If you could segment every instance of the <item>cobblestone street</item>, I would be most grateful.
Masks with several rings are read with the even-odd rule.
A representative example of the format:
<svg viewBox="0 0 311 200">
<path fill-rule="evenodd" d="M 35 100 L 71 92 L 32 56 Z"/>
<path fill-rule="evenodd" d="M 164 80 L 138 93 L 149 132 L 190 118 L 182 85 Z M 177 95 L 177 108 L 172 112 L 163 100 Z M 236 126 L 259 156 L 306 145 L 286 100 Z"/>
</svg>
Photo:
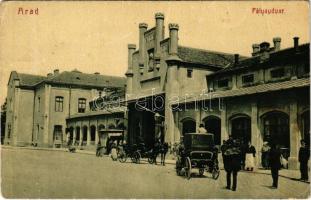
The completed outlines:
<svg viewBox="0 0 311 200">
<path fill-rule="evenodd" d="M 78 153 L 71 153 L 60 151 L 54 151 L 34 150 L 15 148 L 2 148 L 2 166 L 1 171 L 2 177 L 2 195 L 7 198 L 305 198 L 309 196 L 309 184 L 294 180 L 291 177 L 281 176 L 279 180 L 279 189 L 276 190 L 269 187 L 272 183 L 271 176 L 260 172 L 252 173 L 242 172 L 238 174 L 238 187 L 236 192 L 225 189 L 225 172 L 222 170 L 218 180 L 213 180 L 208 173 L 203 177 L 199 177 L 194 174 L 190 180 L 177 176 L 174 169 L 174 165 L 170 164 L 163 166 L 151 165 L 144 161 L 140 164 L 114 162 L 108 157 L 100 158 L 90 155 Z"/>
</svg>

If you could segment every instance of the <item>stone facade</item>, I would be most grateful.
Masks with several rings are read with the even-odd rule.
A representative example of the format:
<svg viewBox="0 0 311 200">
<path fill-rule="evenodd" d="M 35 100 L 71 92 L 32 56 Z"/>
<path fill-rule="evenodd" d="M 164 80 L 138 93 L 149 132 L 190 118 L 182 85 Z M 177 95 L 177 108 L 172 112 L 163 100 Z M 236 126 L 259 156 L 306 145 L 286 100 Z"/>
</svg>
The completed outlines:
<svg viewBox="0 0 311 200">
<path fill-rule="evenodd" d="M 125 83 L 125 79 L 120 77 L 115 77 L 105 76 L 98 74 L 88 74 L 82 73 L 76 70 L 69 72 L 64 72 L 60 73 L 56 69 L 53 74 L 49 74 L 45 77 L 19 73 L 12 71 L 8 84 L 8 92 L 7 96 L 8 102 L 8 106 L 5 135 L 5 144 L 17 146 L 25 146 L 29 145 L 49 147 L 60 146 L 64 144 L 66 139 L 66 118 L 79 113 L 85 113 L 90 111 L 89 102 L 107 90 L 115 90 L 119 88 L 124 88 Z"/>
<path fill-rule="evenodd" d="M 178 142 L 183 134 L 189 132 L 196 132 L 200 123 L 205 124 L 208 131 L 214 134 L 216 144 L 219 145 L 231 135 L 246 142 L 250 140 L 257 150 L 257 164 L 259 164 L 260 150 L 264 140 L 276 140 L 282 149 L 284 156 L 288 159 L 290 168 L 296 168 L 299 143 L 300 138 L 309 138 L 309 109 L 310 105 L 309 94 L 309 44 L 299 45 L 298 38 L 294 38 L 293 48 L 281 49 L 281 38 L 273 38 L 273 47 L 267 42 L 252 45 L 253 49 L 252 56 L 248 57 L 206 50 L 197 49 L 178 45 L 178 34 L 179 26 L 175 24 L 169 24 L 169 38 L 164 37 L 164 15 L 158 12 L 155 16 L 156 26 L 148 30 L 145 23 L 139 24 L 139 47 L 136 51 L 136 45 L 132 44 L 128 45 L 128 54 L 127 87 L 126 94 L 128 106 L 128 114 L 129 122 L 128 127 L 129 143 L 135 143 L 140 135 L 151 147 L 156 137 L 160 137 L 171 144 Z"/>
</svg>

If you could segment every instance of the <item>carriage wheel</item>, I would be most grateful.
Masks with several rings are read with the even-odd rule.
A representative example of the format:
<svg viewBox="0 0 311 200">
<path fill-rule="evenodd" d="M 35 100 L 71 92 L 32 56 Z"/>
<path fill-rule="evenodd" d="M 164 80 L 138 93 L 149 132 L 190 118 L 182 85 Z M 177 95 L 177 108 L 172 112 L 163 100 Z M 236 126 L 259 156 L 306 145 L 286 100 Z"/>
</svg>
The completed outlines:
<svg viewBox="0 0 311 200">
<path fill-rule="evenodd" d="M 127 155 L 124 153 L 122 153 L 118 155 L 118 158 L 121 163 L 122 163 L 126 162 L 127 158 Z"/>
<path fill-rule="evenodd" d="M 153 164 L 154 162 L 154 158 L 150 157 L 148 157 L 148 162 L 149 164 Z"/>
<path fill-rule="evenodd" d="M 131 161 L 134 163 L 136 163 L 135 151 L 131 156 Z"/>
<path fill-rule="evenodd" d="M 217 180 L 219 176 L 220 172 L 218 169 L 214 168 L 213 169 L 212 174 L 212 178 L 215 180 Z"/>
<path fill-rule="evenodd" d="M 141 154 L 137 151 L 134 153 L 134 157 L 136 162 L 134 163 L 139 164 L 140 162 Z"/>
<path fill-rule="evenodd" d="M 204 172 L 204 168 L 200 168 L 199 171 L 199 175 L 202 176 L 203 176 Z"/>
<path fill-rule="evenodd" d="M 185 174 L 188 180 L 191 178 L 191 170 L 192 166 L 191 165 L 191 161 L 189 157 L 187 157 L 186 160 L 186 169 L 185 167 L 186 173 Z"/>
<path fill-rule="evenodd" d="M 176 168 L 176 174 L 179 176 L 183 175 L 181 173 L 181 165 L 180 167 L 181 163 L 180 165 L 180 160 L 177 160 L 176 163 L 175 170 Z"/>
</svg>

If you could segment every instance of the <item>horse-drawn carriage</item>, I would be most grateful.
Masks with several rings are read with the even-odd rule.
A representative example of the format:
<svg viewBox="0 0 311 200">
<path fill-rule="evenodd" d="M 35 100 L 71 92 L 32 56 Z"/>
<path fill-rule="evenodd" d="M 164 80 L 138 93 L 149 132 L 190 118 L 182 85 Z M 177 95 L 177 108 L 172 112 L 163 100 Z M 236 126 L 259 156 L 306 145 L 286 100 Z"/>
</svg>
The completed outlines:
<svg viewBox="0 0 311 200">
<path fill-rule="evenodd" d="M 124 145 L 119 149 L 118 154 L 118 158 L 120 162 L 126 162 L 127 158 L 130 157 L 133 163 L 139 164 L 142 158 L 146 158 L 150 164 L 157 164 L 156 159 L 159 153 L 160 155 L 161 153 L 161 164 L 165 165 L 164 164 L 165 156 L 168 150 L 168 146 L 167 143 L 161 144 L 156 143 L 156 144 L 153 148 L 149 148 L 143 143 L 137 143 L 139 144 L 128 145 Z"/>
<path fill-rule="evenodd" d="M 191 177 L 192 169 L 197 168 L 201 177 L 204 173 L 204 171 L 209 171 L 212 175 L 213 179 L 217 179 L 220 173 L 218 165 L 218 149 L 215 147 L 214 142 L 213 134 L 203 133 L 187 133 L 184 137 L 182 142 L 179 147 L 177 159 L 176 164 L 176 171 L 177 175 L 185 175 L 189 180 Z"/>
<path fill-rule="evenodd" d="M 118 158 L 120 162 L 126 162 L 127 158 L 129 157 L 133 163 L 135 163 L 139 164 L 142 157 L 143 158 L 147 158 L 149 163 L 151 164 L 154 163 L 156 155 L 156 154 L 154 151 L 154 149 L 148 149 L 143 142 L 138 144 L 129 145 L 125 145 L 121 148 L 123 149 L 119 149 L 118 154 Z"/>
</svg>

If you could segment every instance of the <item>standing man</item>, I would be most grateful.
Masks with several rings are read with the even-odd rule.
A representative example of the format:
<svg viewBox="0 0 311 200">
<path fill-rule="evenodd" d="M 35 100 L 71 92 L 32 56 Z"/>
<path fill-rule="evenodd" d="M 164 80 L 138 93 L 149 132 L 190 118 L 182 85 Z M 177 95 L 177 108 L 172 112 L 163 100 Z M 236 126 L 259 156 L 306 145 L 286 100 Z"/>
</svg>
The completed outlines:
<svg viewBox="0 0 311 200">
<path fill-rule="evenodd" d="M 272 188 L 275 189 L 277 189 L 278 185 L 278 181 L 279 171 L 281 167 L 280 159 L 281 155 L 280 150 L 277 148 L 275 143 L 272 143 L 269 155 L 270 161 L 271 171 L 273 182 Z"/>
<path fill-rule="evenodd" d="M 224 167 L 227 174 L 226 173 L 227 184 L 226 188 L 229 189 L 230 189 L 231 185 L 231 173 L 233 177 L 232 191 L 236 191 L 237 185 L 237 176 L 238 172 L 240 169 L 240 155 L 241 157 L 240 145 L 236 140 L 232 140 L 230 137 L 227 141 L 221 148 L 223 152 L 223 157 Z"/>
<path fill-rule="evenodd" d="M 307 148 L 305 141 L 303 140 L 301 140 L 301 146 L 299 152 L 299 156 L 300 168 L 301 178 L 300 180 L 304 181 L 308 181 L 308 163 L 310 156 L 310 151 L 308 146 Z"/>
</svg>

